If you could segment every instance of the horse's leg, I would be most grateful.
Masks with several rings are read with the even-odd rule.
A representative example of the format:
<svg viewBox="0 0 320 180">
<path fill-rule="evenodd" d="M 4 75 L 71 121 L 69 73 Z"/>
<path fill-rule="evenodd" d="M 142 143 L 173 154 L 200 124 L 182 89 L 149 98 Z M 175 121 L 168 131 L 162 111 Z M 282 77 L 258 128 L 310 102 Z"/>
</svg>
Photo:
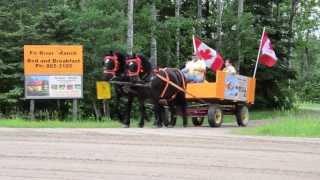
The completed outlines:
<svg viewBox="0 0 320 180">
<path fill-rule="evenodd" d="M 155 117 L 155 122 L 154 124 L 155 126 L 161 128 L 159 127 L 163 127 L 162 126 L 161 110 L 161 105 L 160 105 L 158 100 L 156 99 L 157 100 L 153 100 L 154 109 Z"/>
<path fill-rule="evenodd" d="M 116 101 L 115 103 L 117 116 L 120 122 L 124 122 L 124 120 L 121 111 L 122 113 L 120 106 L 121 102 L 120 104 L 121 98 L 120 100 L 121 96 L 121 92 L 118 91 L 120 90 L 116 90 Z"/>
<path fill-rule="evenodd" d="M 142 128 L 144 127 L 144 120 L 146 117 L 144 102 L 144 99 L 140 97 L 138 100 L 139 102 L 140 109 L 140 113 L 141 117 L 140 118 L 139 127 Z"/>
<path fill-rule="evenodd" d="M 143 113 L 144 119 L 145 121 L 150 122 L 150 120 L 147 113 L 145 106 L 144 107 L 144 115 Z"/>
<path fill-rule="evenodd" d="M 145 101 L 146 97 L 140 97 L 142 102 L 142 104 L 140 102 L 141 107 L 142 105 L 143 110 L 141 113 L 141 116 L 145 119 L 143 120 L 149 122 L 150 120 L 148 117 L 148 116 L 145 105 Z"/>
<path fill-rule="evenodd" d="M 130 121 L 131 109 L 133 98 L 132 96 L 128 96 L 128 100 L 126 110 L 126 114 L 123 124 L 124 122 L 124 127 L 127 128 L 130 126 Z"/>
<path fill-rule="evenodd" d="M 170 126 L 174 127 L 176 124 L 176 109 L 174 105 L 175 104 L 171 104 L 169 105 L 170 115 Z"/>
<path fill-rule="evenodd" d="M 170 121 L 169 112 L 167 111 L 170 111 L 163 106 L 163 112 L 162 113 L 163 117 L 162 115 L 163 120 L 162 121 L 164 126 L 168 127 L 170 125 Z"/>
<path fill-rule="evenodd" d="M 185 94 L 181 92 L 179 92 L 177 96 L 178 97 L 177 101 L 178 99 L 178 104 L 180 107 L 182 115 L 183 121 L 183 126 L 186 127 L 187 127 L 188 123 L 187 116 L 186 108 L 187 110 L 187 104 L 185 96 Z"/>
<path fill-rule="evenodd" d="M 163 105 L 159 105 L 159 112 L 160 110 L 159 115 L 159 123 L 161 128 L 163 125 L 165 125 L 164 122 L 166 117 L 165 116 L 165 109 Z"/>
</svg>

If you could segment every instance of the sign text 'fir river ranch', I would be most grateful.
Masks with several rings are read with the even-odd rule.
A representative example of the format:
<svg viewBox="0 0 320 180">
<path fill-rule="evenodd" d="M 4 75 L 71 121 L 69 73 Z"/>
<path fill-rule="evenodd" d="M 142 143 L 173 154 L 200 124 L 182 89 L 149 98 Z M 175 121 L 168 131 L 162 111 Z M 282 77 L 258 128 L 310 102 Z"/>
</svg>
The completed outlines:
<svg viewBox="0 0 320 180">
<path fill-rule="evenodd" d="M 45 75 L 54 74 L 83 74 L 83 53 L 82 46 L 55 45 L 24 45 L 24 66 L 25 74 L 47 74 Z"/>
</svg>

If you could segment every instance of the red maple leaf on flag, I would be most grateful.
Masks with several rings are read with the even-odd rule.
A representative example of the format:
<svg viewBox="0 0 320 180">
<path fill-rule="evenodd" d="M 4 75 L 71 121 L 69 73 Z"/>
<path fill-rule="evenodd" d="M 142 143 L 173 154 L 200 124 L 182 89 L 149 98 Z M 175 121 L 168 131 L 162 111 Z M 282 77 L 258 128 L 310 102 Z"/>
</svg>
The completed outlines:
<svg viewBox="0 0 320 180">
<path fill-rule="evenodd" d="M 206 49 L 204 50 L 200 50 L 199 52 L 199 56 L 202 58 L 206 60 L 207 59 L 213 58 L 212 57 L 210 49 Z"/>
<path fill-rule="evenodd" d="M 196 52 L 196 56 L 200 59 L 205 61 L 206 65 L 206 67 L 212 69 L 212 71 L 216 71 L 222 68 L 224 62 L 223 59 L 219 53 L 215 50 L 211 48 L 200 40 L 199 38 L 193 37 L 194 52 Z"/>
</svg>

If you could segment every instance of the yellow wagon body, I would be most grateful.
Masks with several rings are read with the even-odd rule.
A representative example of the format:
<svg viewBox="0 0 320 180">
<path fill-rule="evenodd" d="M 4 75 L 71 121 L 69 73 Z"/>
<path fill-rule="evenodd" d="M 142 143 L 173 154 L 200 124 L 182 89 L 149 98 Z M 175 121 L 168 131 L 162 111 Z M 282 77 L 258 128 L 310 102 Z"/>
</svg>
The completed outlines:
<svg viewBox="0 0 320 180">
<path fill-rule="evenodd" d="M 238 75 L 229 74 L 221 71 L 217 71 L 216 76 L 216 82 L 191 83 L 188 83 L 186 91 L 188 92 L 186 95 L 187 100 L 191 101 L 197 99 L 219 100 L 223 101 L 224 100 L 228 100 L 236 102 L 244 102 L 248 104 L 253 104 L 255 96 L 255 86 L 256 81 L 254 78 Z"/>
</svg>

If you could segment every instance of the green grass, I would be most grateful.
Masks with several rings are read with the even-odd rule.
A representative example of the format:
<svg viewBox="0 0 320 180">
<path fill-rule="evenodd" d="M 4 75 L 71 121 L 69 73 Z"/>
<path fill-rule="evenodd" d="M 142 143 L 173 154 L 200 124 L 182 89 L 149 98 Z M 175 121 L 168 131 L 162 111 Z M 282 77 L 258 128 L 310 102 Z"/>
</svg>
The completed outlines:
<svg viewBox="0 0 320 180">
<path fill-rule="evenodd" d="M 122 127 L 122 124 L 117 121 L 109 120 L 99 121 L 95 121 L 91 119 L 89 120 L 74 121 L 70 120 L 65 121 L 57 120 L 36 120 L 30 121 L 32 120 L 18 119 L 0 119 L 0 127 L 21 128 L 117 128 Z M 265 111 L 255 111 L 250 114 L 252 120 L 270 119 L 274 117 L 275 112 Z M 224 118 L 224 122 L 235 122 L 235 115 L 225 115 Z M 149 122 L 145 122 L 145 127 L 153 127 L 153 117 Z M 138 127 L 138 120 L 131 120 L 131 127 Z M 178 117 L 176 127 L 182 127 L 182 118 Z M 205 118 L 203 126 L 209 126 L 207 121 Z M 189 126 L 193 126 L 191 119 L 189 117 Z"/>
<path fill-rule="evenodd" d="M 285 136 L 319 137 L 320 137 L 320 104 L 303 103 L 299 105 L 299 109 L 290 111 L 273 111 L 267 110 L 261 111 L 250 111 L 250 120 L 270 120 L 270 123 L 259 127 L 249 128 L 241 128 L 237 132 L 241 134 L 258 135 Z M 117 121 L 108 120 L 100 121 L 96 121 L 89 119 L 79 121 L 75 121 L 67 120 L 69 121 L 53 120 L 37 120 L 33 121 L 20 119 L 0 119 L 0 127 L 23 128 L 117 128 L 122 127 L 122 124 Z M 224 118 L 224 122 L 235 122 L 235 115 L 225 115 Z M 153 127 L 153 118 L 150 117 L 151 121 L 145 123 L 145 127 Z M 132 120 L 131 127 L 138 127 L 138 120 Z M 182 127 L 182 119 L 178 118 L 176 127 Z M 189 119 L 189 126 L 193 126 L 190 117 Z M 208 126 L 207 120 L 205 120 L 203 126 Z"/>
<path fill-rule="evenodd" d="M 311 103 L 305 102 L 303 103 L 301 103 L 298 105 L 300 109 L 305 110 L 311 110 L 320 111 L 320 104 Z"/>
<path fill-rule="evenodd" d="M 283 116 L 281 112 L 280 111 L 272 110 L 257 110 L 253 111 L 250 111 L 250 120 L 269 120 L 273 119 L 277 117 Z M 235 122 L 236 120 L 235 115 L 224 115 L 224 122 Z"/>
<path fill-rule="evenodd" d="M 115 121 L 108 120 L 106 121 L 99 121 L 101 122 L 95 121 L 69 121 L 49 120 L 34 121 L 19 119 L 0 119 L 0 127 L 21 128 L 117 128 L 122 126 L 119 122 Z"/>
<path fill-rule="evenodd" d="M 286 111 L 282 111 L 274 112 L 275 120 L 262 126 L 250 128 L 246 128 L 236 131 L 241 134 L 252 135 L 280 136 L 293 137 L 320 137 L 320 104 L 301 104 L 298 110 Z"/>
<path fill-rule="evenodd" d="M 320 121 L 312 118 L 308 119 L 304 119 L 302 120 L 297 118 L 295 119 L 290 119 L 280 120 L 276 122 L 258 127 L 245 130 L 245 133 L 241 133 L 241 134 L 254 135 L 258 135 L 277 136 L 298 137 L 320 137 Z"/>
</svg>

